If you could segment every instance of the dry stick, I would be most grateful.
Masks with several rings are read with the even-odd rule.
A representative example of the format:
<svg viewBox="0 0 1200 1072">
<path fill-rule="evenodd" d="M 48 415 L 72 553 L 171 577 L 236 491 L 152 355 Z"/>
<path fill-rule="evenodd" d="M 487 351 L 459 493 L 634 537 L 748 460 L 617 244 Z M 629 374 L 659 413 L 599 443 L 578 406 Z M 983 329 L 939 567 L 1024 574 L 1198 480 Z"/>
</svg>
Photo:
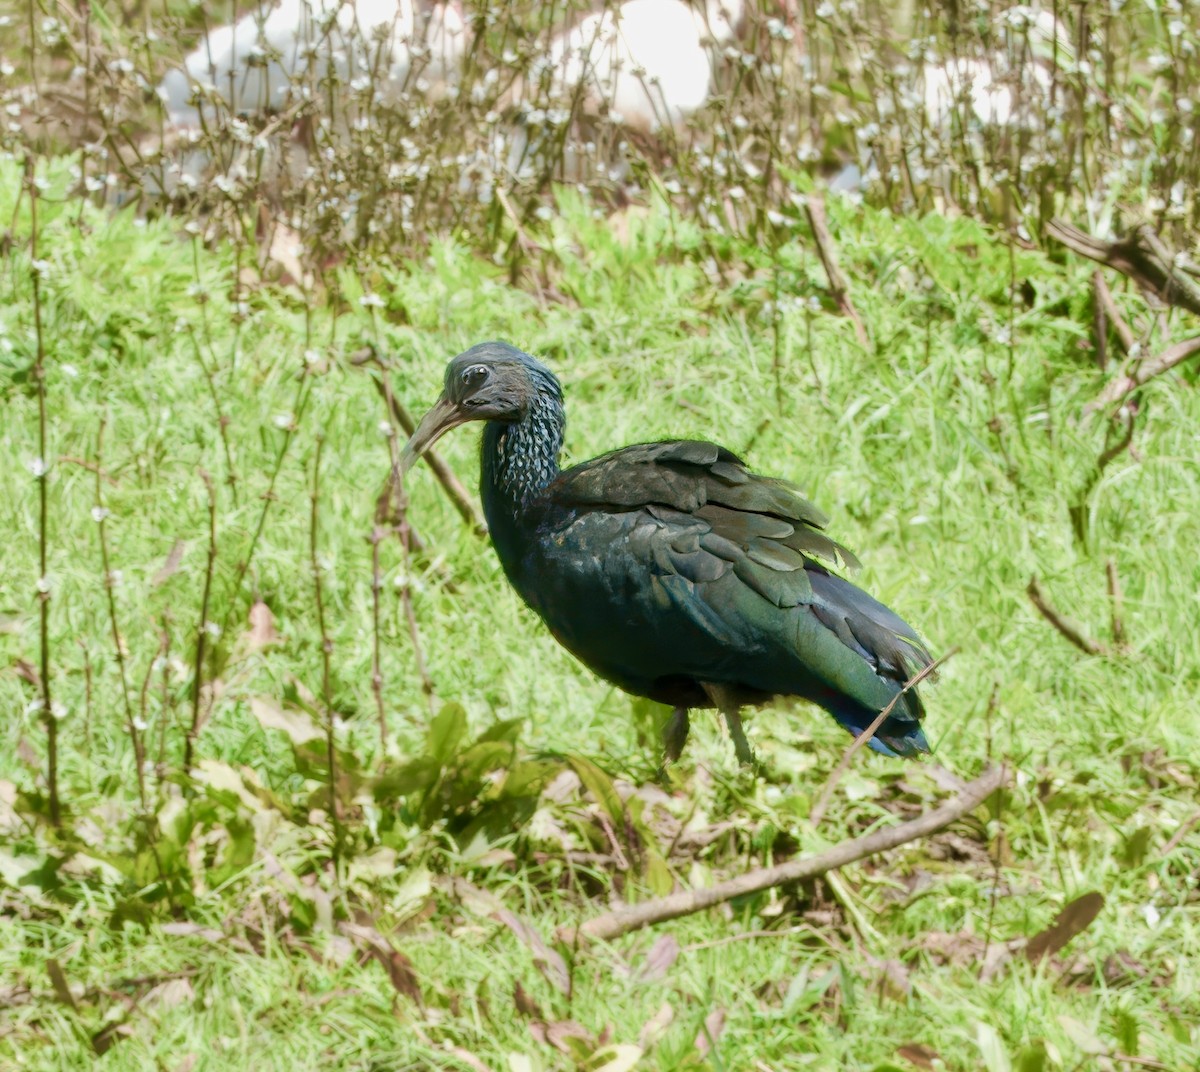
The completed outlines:
<svg viewBox="0 0 1200 1072">
<path fill-rule="evenodd" d="M 321 459 L 324 438 L 320 434 L 316 438 L 316 448 L 310 497 L 311 502 L 310 523 L 310 558 L 322 655 L 322 699 L 325 711 L 326 728 L 326 756 L 328 771 L 328 803 L 332 828 L 332 858 L 336 876 L 340 854 L 341 835 L 337 804 L 336 780 L 337 776 L 333 710 L 331 692 L 331 657 L 333 645 L 327 629 L 320 565 L 318 559 L 319 507 L 319 486 Z"/>
<path fill-rule="evenodd" d="M 1040 614 L 1063 636 L 1071 643 L 1086 654 L 1103 656 L 1109 654 L 1107 648 L 1086 634 L 1080 624 L 1063 615 L 1049 602 L 1036 577 L 1032 577 L 1026 590 L 1031 601 Z"/>
<path fill-rule="evenodd" d="M 1154 356 L 1137 361 L 1130 371 L 1117 376 L 1108 382 L 1095 401 L 1086 407 L 1086 413 L 1121 400 L 1152 379 L 1167 372 L 1200 352 L 1200 336 L 1195 336 L 1173 344 Z"/>
<path fill-rule="evenodd" d="M 918 684 L 933 674 L 942 665 L 961 649 L 955 645 L 937 659 L 925 666 L 908 680 L 879 713 L 870 725 L 854 739 L 826 780 L 821 793 L 809 816 L 810 822 L 814 829 L 819 825 L 835 788 L 856 752 L 871 738 L 887 719 L 901 698 Z"/>
<path fill-rule="evenodd" d="M 1114 330 L 1124 352 L 1128 354 L 1133 350 L 1136 342 L 1133 332 L 1120 313 L 1102 272 L 1098 269 L 1093 273 L 1092 282 L 1098 310 Z"/>
<path fill-rule="evenodd" d="M 1115 561 L 1110 558 L 1106 562 L 1106 572 L 1108 592 L 1110 603 L 1110 629 L 1114 646 L 1119 649 L 1126 647 L 1123 617 L 1123 594 Z"/>
<path fill-rule="evenodd" d="M 858 838 L 842 842 L 814 856 L 793 859 L 772 867 L 760 868 L 710 887 L 676 893 L 639 904 L 625 906 L 592 919 L 579 928 L 584 938 L 609 940 L 650 925 L 692 914 L 739 897 L 825 874 L 867 857 L 933 834 L 969 813 L 1006 782 L 1008 770 L 1002 765 L 988 770 L 940 807 L 908 822 L 876 830 Z M 564 928 L 556 935 L 560 941 L 570 943 L 575 937 L 572 928 Z"/>
<path fill-rule="evenodd" d="M 372 577 L 372 664 L 371 685 L 377 709 L 381 758 L 386 752 L 387 735 L 386 712 L 383 693 L 383 682 L 381 662 L 380 610 L 382 585 L 382 573 L 380 561 L 379 545 L 386 535 L 386 531 L 380 524 L 375 523 L 368 539 L 371 545 Z"/>
<path fill-rule="evenodd" d="M 828 228 L 824 199 L 818 194 L 809 194 L 805 201 L 806 212 L 829 283 L 832 294 L 841 311 L 852 320 L 859 344 L 865 348 L 869 348 L 869 339 L 862 321 L 850 297 L 848 283 L 838 264 L 833 240 Z"/>
<path fill-rule="evenodd" d="M 1179 846 L 1190 832 L 1200 821 L 1200 810 L 1197 810 L 1184 821 L 1164 846 L 1159 858 L 1165 859 Z"/>
<path fill-rule="evenodd" d="M 1121 272 L 1165 304 L 1178 306 L 1200 316 L 1200 283 L 1164 244 L 1150 225 L 1142 225 L 1129 234 L 1111 242 L 1096 238 L 1056 218 L 1045 225 L 1046 234 L 1060 242 L 1073 252 Z"/>
<path fill-rule="evenodd" d="M 102 581 L 105 591 L 114 650 L 119 672 L 121 691 L 127 726 L 133 748 L 137 770 L 137 781 L 140 805 L 144 813 L 147 805 L 144 766 L 145 759 L 144 746 L 130 698 L 126 662 L 119 629 L 115 599 L 115 582 L 110 566 L 110 558 L 108 549 L 106 520 L 108 512 L 104 504 L 102 481 L 102 452 L 106 418 L 101 416 L 97 431 L 95 453 L 95 476 L 94 515 L 97 525 L 102 568 Z"/>
<path fill-rule="evenodd" d="M 435 450 L 426 450 L 422 456 L 444 489 L 458 513 L 477 535 L 486 535 L 486 526 L 476 511 L 464 486 Z M 416 426 L 412 416 L 392 392 L 389 379 L 390 366 L 381 359 L 372 348 L 366 347 L 351 358 L 353 364 L 361 366 L 373 362 L 381 369 L 380 377 L 373 377 L 376 388 L 384 400 L 392 417 L 404 430 L 407 436 L 411 436 Z"/>
<path fill-rule="evenodd" d="M 37 587 L 39 608 L 41 715 L 47 733 L 47 775 L 48 807 L 51 824 L 60 825 L 61 815 L 58 785 L 58 726 L 52 703 L 50 677 L 49 605 L 51 595 L 48 574 L 48 467 L 46 462 L 47 434 L 45 351 L 41 303 L 41 266 L 38 259 L 38 189 L 33 158 L 26 154 L 24 162 L 24 180 L 30 204 L 30 249 L 36 348 L 33 376 L 37 388 L 38 410 L 38 469 L 36 473 L 39 504 L 38 523 L 39 571 Z"/>
<path fill-rule="evenodd" d="M 205 577 L 195 651 L 191 722 L 185 738 L 184 755 L 184 774 L 191 772 L 194 744 L 199 732 L 204 658 L 209 631 L 208 612 L 217 551 L 216 536 L 216 497 L 215 486 L 210 475 L 202 469 L 198 472 L 207 489 L 209 516 L 209 539 Z"/>
</svg>

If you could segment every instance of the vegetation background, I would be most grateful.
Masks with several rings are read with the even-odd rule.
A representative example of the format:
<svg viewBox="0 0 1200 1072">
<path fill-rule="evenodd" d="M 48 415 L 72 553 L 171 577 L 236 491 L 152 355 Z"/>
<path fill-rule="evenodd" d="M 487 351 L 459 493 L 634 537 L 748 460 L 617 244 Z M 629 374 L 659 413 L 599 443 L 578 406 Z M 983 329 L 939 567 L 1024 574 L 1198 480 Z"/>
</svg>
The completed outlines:
<svg viewBox="0 0 1200 1072">
<path fill-rule="evenodd" d="M 1056 214 L 1104 237 L 1145 220 L 1186 254 L 1195 222 L 1197 21 L 1191 5 L 1081 2 L 1057 8 L 1067 32 L 1046 58 L 1026 19 L 983 4 L 922 9 L 839 2 L 755 9 L 689 131 L 623 150 L 630 168 L 561 182 L 563 156 L 509 182 L 488 160 L 511 81 L 566 15 L 533 5 L 470 8 L 473 65 L 456 95 L 406 93 L 385 107 L 345 94 L 369 122 L 314 127 L 321 165 L 298 175 L 276 163 L 289 152 L 227 115 L 204 137 L 221 179 L 170 201 L 150 196 L 170 154 L 151 89 L 223 6 L 1 3 L 0 500 L 5 535 L 0 601 L 0 1064 L 12 1068 L 679 1069 L 1186 1069 L 1200 1066 L 1200 857 L 1196 695 L 1200 684 L 1200 396 L 1186 364 L 1107 406 L 1092 406 L 1118 371 L 1119 336 L 1096 320 L 1093 269 L 1044 237 Z M 958 649 L 927 693 L 936 762 L 903 764 L 860 753 L 818 824 L 811 809 L 848 741 L 824 715 L 801 704 L 768 706 L 749 722 L 764 776 L 739 773 L 715 720 L 698 719 L 688 752 L 665 786 L 656 780 L 660 711 L 615 692 L 572 662 L 507 588 L 491 550 L 424 468 L 412 480 L 413 550 L 375 523 L 375 499 L 402 431 L 383 394 L 416 411 L 435 398 L 446 358 L 492 336 L 547 358 L 566 384 L 570 459 L 662 435 L 712 438 L 806 489 L 865 563 L 862 584 L 917 624 L 936 652 Z M 950 832 L 810 884 L 774 891 L 609 944 L 576 947 L 553 936 L 606 908 L 793 857 L 931 806 L 999 757 L 1016 772 L 1008 789 Z M 937 125 L 921 105 L 920 78 L 958 56 L 1008 63 L 1017 120 L 984 125 L 964 96 Z M 1112 277 L 1114 307 L 1132 332 L 1128 366 L 1196 329 Z M 831 291 L 806 207 L 847 162 L 865 181 L 826 209 L 861 336 Z M 1104 898 L 1092 925 L 1036 962 L 1022 944 L 1090 892 Z M 1085 652 L 1054 630 L 1026 595 L 1030 581 L 1084 633 Z M 474 495 L 474 436 L 459 432 L 441 450 Z M 589 136 L 602 156 L 627 138 L 602 120 Z M 1021 75 L 1049 61 L 1050 90 Z"/>
</svg>

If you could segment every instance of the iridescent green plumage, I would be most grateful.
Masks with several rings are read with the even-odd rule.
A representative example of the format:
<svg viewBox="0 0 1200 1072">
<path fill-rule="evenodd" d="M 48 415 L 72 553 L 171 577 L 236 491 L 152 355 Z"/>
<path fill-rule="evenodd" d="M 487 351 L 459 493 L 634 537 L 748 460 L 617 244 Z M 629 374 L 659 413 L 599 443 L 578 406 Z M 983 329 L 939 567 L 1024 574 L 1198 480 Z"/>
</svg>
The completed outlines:
<svg viewBox="0 0 1200 1072">
<path fill-rule="evenodd" d="M 896 704 L 869 744 L 880 753 L 910 755 L 928 749 L 920 724 L 923 710 L 915 688 L 898 696 L 906 679 L 931 660 L 916 634 L 901 618 L 828 568 L 857 564 L 852 555 L 822 532 L 827 521 L 790 483 L 752 474 L 735 454 L 706 441 L 672 441 L 629 446 L 560 472 L 558 466 L 564 423 L 561 388 L 547 368 L 508 344 L 487 342 L 455 358 L 447 369 L 445 393 L 411 439 L 405 466 L 447 428 L 472 419 L 487 420 L 482 446 L 481 496 L 493 541 L 509 581 L 563 644 L 596 673 L 629 692 L 673 705 L 677 712 L 668 728 L 667 754 L 677 756 L 687 732 L 687 709 L 718 705 L 728 716 L 741 759 L 750 758 L 737 716 L 738 707 L 782 695 L 801 696 L 827 709 L 849 731 L 860 734 L 890 701 Z"/>
</svg>

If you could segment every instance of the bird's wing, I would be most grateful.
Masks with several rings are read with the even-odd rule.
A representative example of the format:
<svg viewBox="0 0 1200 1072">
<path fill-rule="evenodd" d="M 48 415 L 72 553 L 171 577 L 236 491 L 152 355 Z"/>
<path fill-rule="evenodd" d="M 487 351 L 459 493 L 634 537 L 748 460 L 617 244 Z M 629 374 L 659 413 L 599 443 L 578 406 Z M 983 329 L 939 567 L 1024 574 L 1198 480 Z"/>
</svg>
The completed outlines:
<svg viewBox="0 0 1200 1072">
<path fill-rule="evenodd" d="M 731 570 L 744 585 L 778 608 L 807 607 L 818 623 L 885 677 L 901 683 L 931 658 L 912 628 L 891 610 L 817 562 L 856 566 L 857 558 L 822 532 L 828 520 L 787 481 L 754 475 L 734 453 L 705 441 L 669 441 L 625 447 L 563 472 L 549 489 L 555 502 L 578 509 L 645 512 L 647 523 L 635 525 L 641 552 L 659 577 L 686 579 L 692 594 L 706 603 L 722 600 L 715 582 Z"/>
</svg>

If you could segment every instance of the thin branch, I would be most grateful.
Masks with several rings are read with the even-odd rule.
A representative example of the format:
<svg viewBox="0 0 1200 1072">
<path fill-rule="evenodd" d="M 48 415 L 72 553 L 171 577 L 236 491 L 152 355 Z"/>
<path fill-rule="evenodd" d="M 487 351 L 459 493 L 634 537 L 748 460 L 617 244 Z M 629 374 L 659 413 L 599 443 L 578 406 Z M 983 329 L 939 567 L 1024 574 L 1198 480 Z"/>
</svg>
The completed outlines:
<svg viewBox="0 0 1200 1072">
<path fill-rule="evenodd" d="M 1062 614 L 1049 602 L 1036 577 L 1032 577 L 1026 590 L 1031 601 L 1040 614 L 1068 641 L 1086 654 L 1099 656 L 1108 655 L 1108 649 L 1085 633 L 1081 625 Z"/>
<path fill-rule="evenodd" d="M 821 195 L 810 193 L 805 200 L 805 210 L 817 245 L 817 249 L 828 279 L 831 292 L 840 310 L 852 320 L 858 342 L 864 349 L 869 348 L 870 342 L 862 321 L 851 299 L 848 283 L 838 264 L 834 242 L 828 227 L 824 201 Z"/>
<path fill-rule="evenodd" d="M 578 929 L 583 938 L 609 940 L 645 927 L 698 912 L 746 895 L 819 876 L 846 866 L 868 856 L 891 850 L 909 842 L 934 834 L 972 811 L 1007 781 L 1007 769 L 1000 766 L 991 768 L 940 807 L 908 822 L 876 830 L 869 834 L 840 843 L 814 856 L 794 858 L 776 866 L 756 869 L 735 878 L 707 887 L 676 893 L 639 904 L 623 906 L 594 918 Z M 576 936 L 573 928 L 564 928 L 556 935 L 560 941 L 570 944 Z"/>
<path fill-rule="evenodd" d="M 198 626 L 193 673 L 192 707 L 191 722 L 185 738 L 184 757 L 184 773 L 189 773 L 192 767 L 194 744 L 199 732 L 201 720 L 201 705 L 204 661 L 210 625 L 208 615 L 217 549 L 216 536 L 216 492 L 212 477 L 205 471 L 200 469 L 199 474 L 207 489 L 209 521 L 209 535 L 207 560 L 200 615 Z"/>
<path fill-rule="evenodd" d="M 1200 352 L 1200 336 L 1194 336 L 1173 344 L 1154 356 L 1137 361 L 1129 371 L 1117 375 L 1107 383 L 1096 400 L 1086 407 L 1085 412 L 1090 412 L 1122 400 L 1150 380 L 1169 371 Z"/>
<path fill-rule="evenodd" d="M 310 496 L 311 503 L 310 520 L 310 559 L 322 656 L 322 700 L 325 712 L 326 729 L 326 757 L 328 772 L 328 804 L 332 829 L 332 857 L 336 874 L 341 846 L 341 836 L 337 800 L 337 774 L 331 680 L 331 659 L 333 644 L 328 633 L 320 565 L 318 556 L 320 467 L 324 438 L 319 434 L 316 439 L 316 447 Z"/>
<path fill-rule="evenodd" d="M 118 623 L 115 595 L 116 579 L 111 568 L 107 537 L 107 522 L 108 511 L 104 504 L 102 477 L 102 451 L 106 418 L 102 416 L 98 425 L 95 450 L 95 487 L 93 516 L 97 524 L 102 570 L 102 582 L 105 592 L 115 656 L 118 668 L 127 727 L 134 750 L 140 806 L 144 812 L 147 805 L 144 764 L 145 752 L 138 722 L 134 715 L 130 696 L 126 660 Z"/>
<path fill-rule="evenodd" d="M 1126 648 L 1125 630 L 1123 619 L 1123 594 L 1115 561 L 1111 558 L 1106 561 L 1106 572 L 1108 593 L 1110 602 L 1110 630 L 1114 646 L 1118 649 Z"/>
<path fill-rule="evenodd" d="M 463 484 L 435 450 L 427 450 L 422 456 L 432 470 L 458 513 L 477 535 L 486 535 L 486 526 L 476 510 Z M 408 437 L 415 431 L 416 423 L 410 414 L 391 389 L 389 377 L 390 367 L 371 347 L 367 347 L 352 356 L 352 363 L 359 366 L 372 363 L 377 365 L 381 371 L 379 377 L 372 377 L 376 388 L 385 402 L 393 420 L 403 428 Z M 395 476 L 390 475 L 388 485 L 389 493 Z"/>
<path fill-rule="evenodd" d="M 1127 276 L 1146 292 L 1168 305 L 1178 306 L 1200 316 L 1200 283 L 1172 251 L 1167 248 L 1153 228 L 1144 224 L 1129 234 L 1111 242 L 1096 238 L 1059 219 L 1052 219 L 1045 227 L 1046 234 L 1064 245 L 1073 252 L 1114 269 Z"/>
<path fill-rule="evenodd" d="M 33 375 L 37 390 L 38 412 L 38 457 L 37 461 L 39 570 L 37 586 L 39 614 L 41 717 L 46 728 L 48 809 L 51 824 L 60 826 L 61 816 L 58 781 L 58 720 L 52 704 L 49 623 L 49 608 L 51 589 L 48 573 L 48 497 L 46 357 L 42 315 L 41 280 L 42 266 L 38 258 L 38 212 L 39 190 L 33 157 L 26 155 L 24 163 L 24 180 L 30 204 L 30 249 L 36 352 Z M 30 8 L 31 25 L 33 7 L 31 3 Z"/>
<path fill-rule="evenodd" d="M 890 715 L 901 698 L 923 681 L 935 673 L 937 669 L 960 650 L 958 646 L 954 646 L 937 659 L 922 668 L 906 682 L 866 729 L 856 736 L 827 778 L 820 795 L 809 816 L 811 825 L 816 828 L 819 824 L 829 803 L 836 785 L 859 749 L 872 738 Z"/>
<path fill-rule="evenodd" d="M 1094 298 L 1101 323 L 1105 323 L 1113 328 L 1123 351 L 1128 355 L 1134 350 L 1136 342 L 1133 332 L 1117 308 L 1114 298 L 1101 270 L 1096 269 L 1092 277 Z M 1098 324 L 1097 346 L 1102 348 L 1106 342 L 1106 330 L 1102 333 Z M 1099 361 L 1100 367 L 1105 368 L 1105 362 Z M 1104 353 L 1101 348 L 1098 353 Z"/>
<path fill-rule="evenodd" d="M 1169 856 L 1179 847 L 1190 832 L 1200 821 L 1200 810 L 1197 810 L 1184 821 L 1164 846 L 1159 857 L 1163 859 Z"/>
</svg>

